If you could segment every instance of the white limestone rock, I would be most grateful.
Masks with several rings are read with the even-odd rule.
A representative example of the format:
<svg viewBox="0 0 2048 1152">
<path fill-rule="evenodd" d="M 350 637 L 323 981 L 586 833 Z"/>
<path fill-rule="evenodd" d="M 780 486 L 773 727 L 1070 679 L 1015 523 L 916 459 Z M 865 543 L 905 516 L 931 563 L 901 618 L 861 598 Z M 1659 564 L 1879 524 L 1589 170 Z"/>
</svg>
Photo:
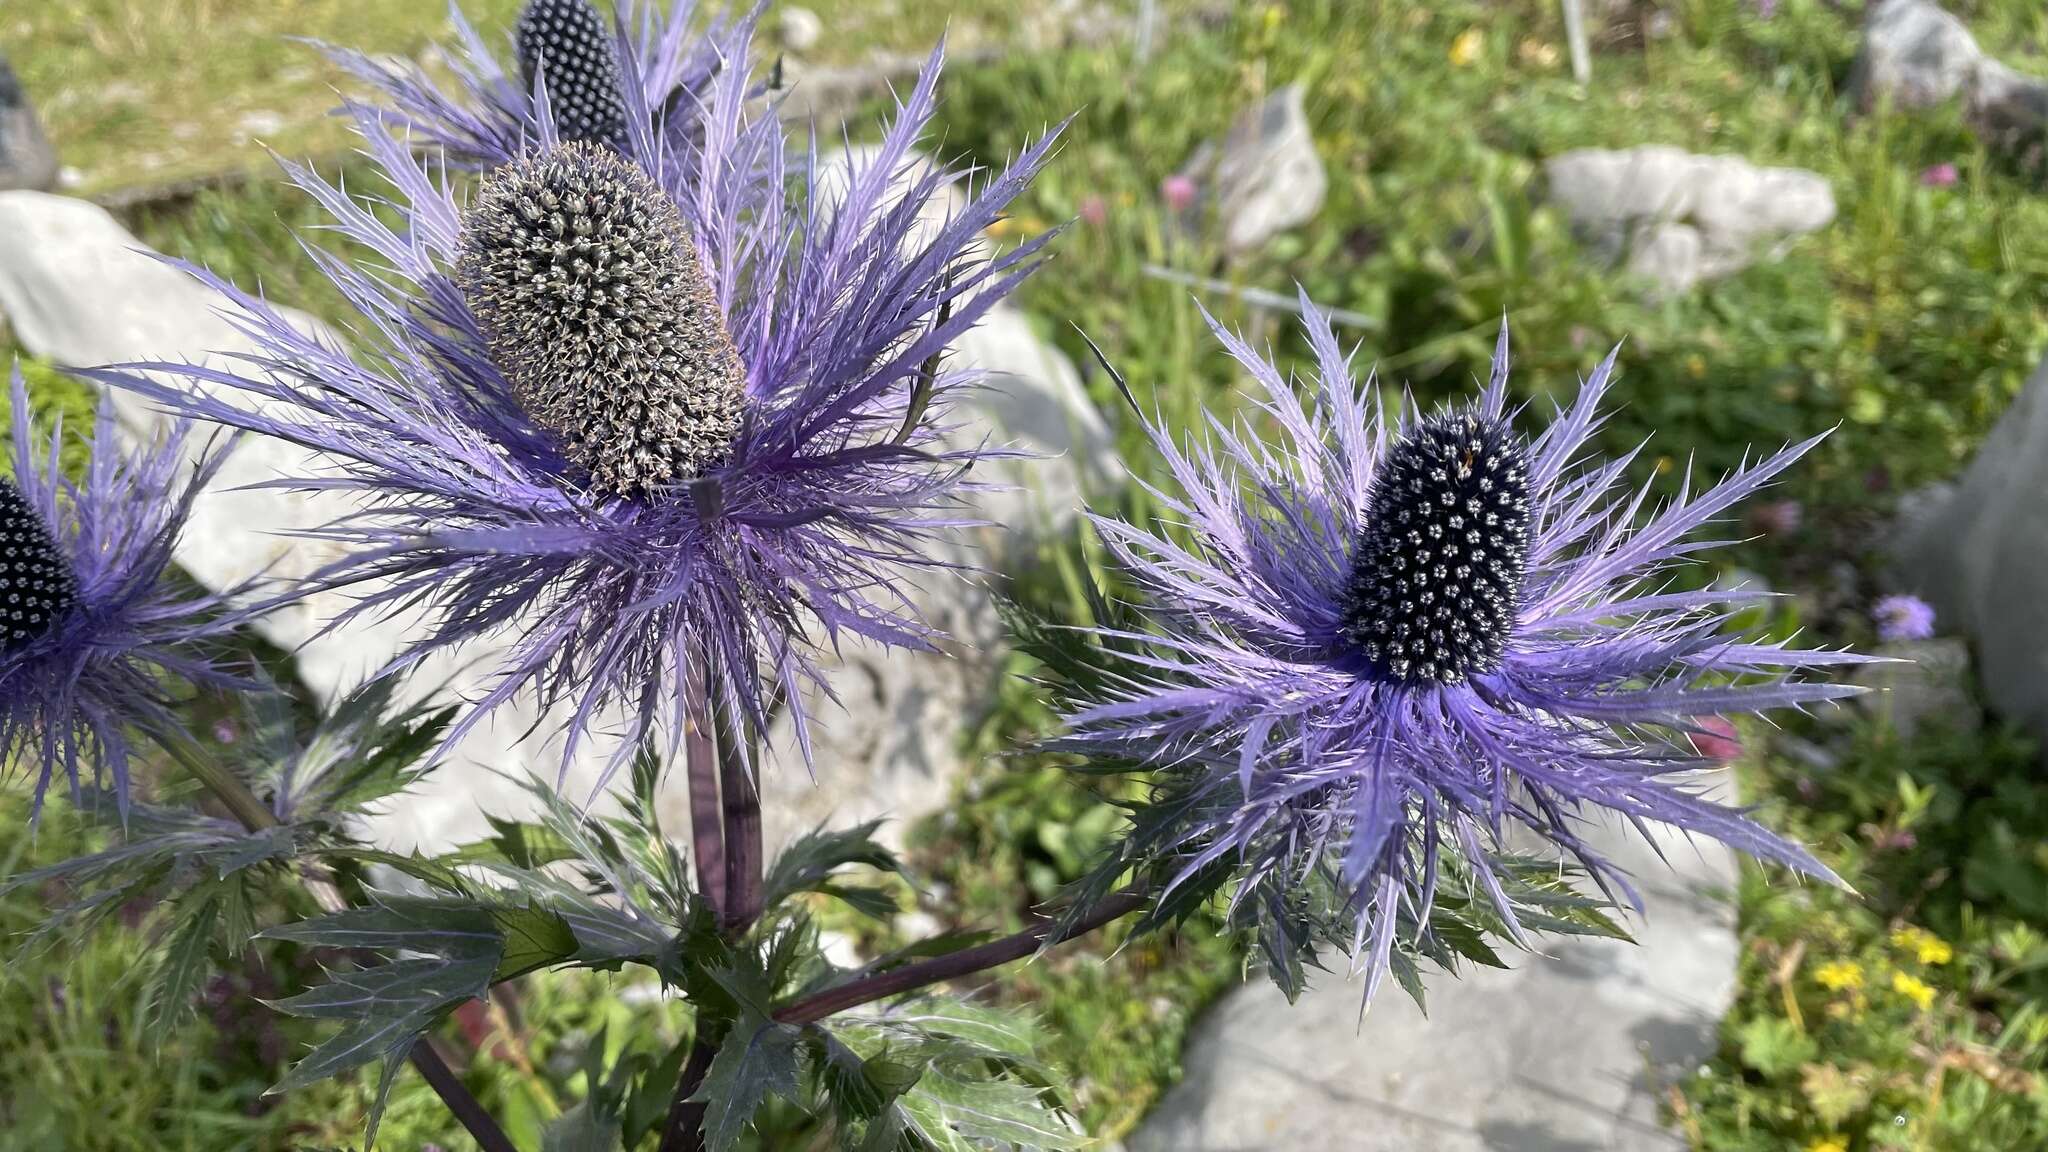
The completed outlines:
<svg viewBox="0 0 2048 1152">
<path fill-rule="evenodd" d="M 1549 200 L 1561 209 L 1597 253 L 1621 263 L 1665 294 L 1685 291 L 1699 282 L 1729 276 L 1760 259 L 1778 256 L 1794 239 L 1826 227 L 1835 218 L 1835 199 L 1825 178 L 1806 169 L 1759 167 L 1738 156 L 1693 154 L 1674 147 L 1650 145 L 1627 150 L 1579 149 L 1552 158 L 1545 164 Z"/>
</svg>

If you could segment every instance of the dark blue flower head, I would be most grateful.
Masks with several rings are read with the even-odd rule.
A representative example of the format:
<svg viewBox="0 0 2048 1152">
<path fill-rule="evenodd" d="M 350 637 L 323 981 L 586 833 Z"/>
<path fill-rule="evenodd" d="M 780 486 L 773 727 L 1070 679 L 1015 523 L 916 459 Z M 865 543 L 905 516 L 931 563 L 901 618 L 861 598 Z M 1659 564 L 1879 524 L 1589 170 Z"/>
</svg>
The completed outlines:
<svg viewBox="0 0 2048 1152">
<path fill-rule="evenodd" d="M 183 429 L 152 445 L 126 452 L 118 445 L 111 405 L 103 402 L 94 428 L 84 477 L 73 482 L 58 467 L 62 427 L 44 444 L 31 435 L 26 390 L 18 367 L 12 376 L 12 482 L 0 478 L 0 761 L 36 773 L 32 811 L 39 813 L 50 783 L 61 768 L 75 799 L 80 798 L 82 763 L 112 789 L 124 814 L 130 797 L 130 732 L 137 724 L 162 730 L 176 725 L 170 693 L 180 684 L 228 688 L 247 686 L 217 666 L 210 644 L 233 623 L 223 609 L 229 597 L 194 591 L 170 574 L 173 548 L 198 492 L 216 471 L 225 454 L 209 450 L 192 473 L 181 479 Z"/>
<path fill-rule="evenodd" d="M 1165 768 L 1177 783 L 1145 832 L 1176 886 L 1223 862 L 1237 869 L 1236 899 L 1261 906 L 1310 875 L 1335 875 L 1356 919 L 1355 962 L 1368 971 L 1368 997 L 1387 968 L 1398 925 L 1427 925 L 1438 882 L 1456 853 L 1510 935 L 1524 940 L 1500 863 L 1515 825 L 1550 842 L 1611 893 L 1635 897 L 1626 879 L 1583 842 L 1581 822 L 1599 815 L 1667 823 L 1817 876 L 1830 875 L 1810 854 L 1687 786 L 1685 772 L 1704 766 L 1687 741 L 1698 717 L 1795 707 L 1852 694 L 1856 688 L 1797 680 L 1797 671 L 1860 658 L 1722 636 L 1732 610 L 1756 594 L 1739 591 L 1674 592 L 1666 584 L 1673 566 L 1718 543 L 1692 536 L 1799 459 L 1819 438 L 1793 445 L 1707 488 L 1650 511 L 1648 491 L 1616 491 L 1634 454 L 1606 461 L 1584 455 L 1614 366 L 1611 355 L 1546 427 L 1534 430 L 1508 402 L 1505 329 L 1487 386 L 1470 402 L 1394 417 L 1357 384 L 1324 316 L 1302 300 L 1319 376 L 1308 403 L 1267 360 L 1211 322 L 1257 385 L 1256 414 L 1270 438 L 1212 421 L 1208 442 L 1185 446 L 1148 423 L 1178 492 L 1154 492 L 1173 531 L 1096 518 L 1102 536 L 1143 589 L 1159 631 L 1117 633 L 1134 651 L 1115 688 L 1069 717 L 1066 750 Z"/>
<path fill-rule="evenodd" d="M 603 143 L 645 163 L 658 155 L 664 136 L 682 130 L 700 111 L 707 89 L 729 64 L 742 69 L 760 5 L 738 20 L 712 18 L 699 29 L 694 0 L 672 0 L 664 10 L 660 0 L 528 0 L 514 29 L 507 62 L 495 53 L 451 1 L 449 17 L 457 35 L 452 84 L 444 86 L 415 65 L 336 47 L 323 47 L 330 59 L 375 90 L 390 109 L 385 118 L 418 145 L 441 149 L 452 162 L 468 167 L 495 167 L 533 147 L 545 133 L 569 141 Z"/>
<path fill-rule="evenodd" d="M 337 474 L 277 481 L 359 493 L 364 512 L 323 529 L 349 553 L 299 590 L 352 588 L 356 614 L 425 605 L 435 620 L 386 671 L 489 635 L 517 637 L 501 676 L 450 734 L 454 737 L 521 692 L 569 715 L 566 755 L 597 728 L 620 736 L 614 769 L 650 731 L 683 732 L 684 683 L 704 667 L 730 712 L 763 729 L 776 700 L 784 701 L 808 750 L 801 700 L 820 676 L 813 655 L 847 636 L 921 648 L 934 640 L 900 584 L 906 572 L 932 567 L 930 537 L 964 522 L 957 503 L 976 455 L 944 441 L 950 400 L 969 377 L 939 370 L 939 355 L 1036 266 L 1048 236 L 996 254 L 983 235 L 1050 152 L 1051 134 L 1026 150 L 939 229 L 922 228 L 919 210 L 954 177 L 920 170 L 912 150 L 933 111 L 941 57 L 935 53 L 871 159 L 841 172 L 786 144 L 782 125 L 757 99 L 736 51 L 703 93 L 696 117 L 636 160 L 591 143 L 564 143 L 544 107 L 533 146 L 486 175 L 464 204 L 440 170 L 416 158 L 375 110 L 357 109 L 359 129 L 395 191 L 380 214 L 300 167 L 287 171 L 388 268 L 375 276 L 316 249 L 311 255 L 357 308 L 359 355 L 298 331 L 264 301 L 196 271 L 227 296 L 260 352 L 238 371 L 156 363 L 95 373 L 183 415 L 292 440 L 338 464 Z"/>
</svg>

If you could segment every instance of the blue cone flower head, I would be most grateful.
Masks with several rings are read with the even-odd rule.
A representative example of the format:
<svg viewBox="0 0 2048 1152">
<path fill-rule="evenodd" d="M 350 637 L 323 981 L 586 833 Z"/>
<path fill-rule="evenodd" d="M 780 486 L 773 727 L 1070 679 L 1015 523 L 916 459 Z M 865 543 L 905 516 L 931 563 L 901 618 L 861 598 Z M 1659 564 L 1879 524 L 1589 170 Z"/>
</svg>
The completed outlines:
<svg viewBox="0 0 2048 1152">
<path fill-rule="evenodd" d="M 44 444 L 31 434 L 26 390 L 18 367 L 12 374 L 12 480 L 0 479 L 0 762 L 36 773 L 32 811 L 39 814 L 48 788 L 61 769 L 77 801 L 84 771 L 111 787 L 125 815 L 130 793 L 131 732 L 138 726 L 165 731 L 177 725 L 172 694 L 182 685 L 229 689 L 249 686 L 216 662 L 213 642 L 235 622 L 225 609 L 230 598 L 181 585 L 170 573 L 174 545 L 198 492 L 216 471 L 225 453 L 209 450 L 182 480 L 183 430 L 131 452 L 118 445 L 111 405 L 102 403 L 93 431 L 85 476 L 73 482 L 58 469 L 62 427 Z"/>
<path fill-rule="evenodd" d="M 1086 755 L 1140 763 L 1178 773 L 1177 815 L 1151 843 L 1176 885 L 1221 862 L 1238 867 L 1237 901 L 1314 874 L 1336 875 L 1357 919 L 1351 946 L 1371 992 L 1387 968 L 1398 923 L 1426 924 L 1447 849 L 1459 855 L 1512 937 L 1527 943 L 1496 867 L 1512 828 L 1533 832 L 1582 866 L 1611 896 L 1635 892 L 1582 838 L 1583 821 L 1606 816 L 1666 823 L 1817 876 L 1830 875 L 1809 853 L 1687 787 L 1685 772 L 1703 766 L 1686 739 L 1696 718 L 1791 708 L 1852 694 L 1855 688 L 1797 679 L 1798 671 L 1859 658 L 1728 638 L 1722 627 L 1752 592 L 1671 590 L 1670 569 L 1714 543 L 1694 536 L 1817 444 L 1803 441 L 1651 511 L 1649 493 L 1618 487 L 1634 454 L 1604 461 L 1586 455 L 1615 361 L 1603 361 L 1569 406 L 1541 428 L 1509 402 L 1505 328 L 1488 385 L 1471 401 L 1391 417 L 1368 385 L 1361 389 L 1324 316 L 1302 300 L 1318 374 L 1306 401 L 1265 357 L 1211 322 L 1253 382 L 1256 416 L 1276 433 L 1267 439 L 1212 419 L 1206 442 L 1187 445 L 1147 424 L 1178 491 L 1154 491 L 1171 531 L 1096 517 L 1102 537 L 1142 588 L 1157 631 L 1120 633 L 1132 651 L 1115 686 L 1071 716 L 1061 747 Z"/>
<path fill-rule="evenodd" d="M 507 632 L 517 640 L 499 678 L 451 731 L 451 740 L 523 691 L 569 715 L 566 756 L 597 726 L 620 738 L 612 770 L 650 733 L 682 734 L 685 683 L 706 668 L 719 700 L 758 730 L 782 700 L 808 758 L 804 690 L 820 681 L 815 654 L 846 636 L 920 648 L 934 642 L 901 585 L 906 573 L 942 565 L 928 553 L 933 536 L 966 523 L 959 505 L 979 450 L 949 441 L 949 402 L 973 377 L 941 370 L 940 353 L 1038 264 L 1047 235 L 997 254 L 983 235 L 1050 152 L 1053 132 L 978 187 L 942 227 L 924 227 L 919 209 L 954 179 L 934 169 L 915 177 L 913 149 L 933 111 L 941 56 L 935 53 L 869 161 L 835 169 L 787 142 L 741 66 L 741 50 L 707 87 L 695 117 L 638 160 L 600 143 L 563 141 L 544 113 L 536 143 L 459 195 L 442 170 L 416 158 L 375 110 L 356 110 L 369 151 L 396 189 L 378 213 L 298 166 L 286 170 L 383 264 L 376 274 L 309 248 L 360 314 L 353 353 L 298 331 L 264 301 L 195 270 L 234 303 L 239 324 L 263 350 L 236 371 L 163 364 L 121 366 L 96 375 L 183 415 L 282 438 L 322 453 L 339 470 L 277 483 L 357 493 L 363 513 L 324 529 L 348 554 L 301 589 L 352 589 L 352 615 L 423 605 L 434 619 L 387 671 L 395 672 L 430 652 Z"/>
<path fill-rule="evenodd" d="M 729 62 L 743 62 L 759 8 L 739 19 L 699 18 L 693 0 L 528 0 L 514 25 L 507 53 L 495 52 L 452 1 L 448 18 L 457 35 L 446 84 L 416 65 L 333 46 L 321 46 L 330 59 L 376 92 L 392 125 L 403 130 L 415 145 L 442 150 L 450 161 L 468 167 L 493 168 L 530 149 L 547 132 L 569 141 L 600 143 L 647 163 L 659 157 L 664 136 L 683 127 L 701 111 L 706 90 Z"/>
</svg>

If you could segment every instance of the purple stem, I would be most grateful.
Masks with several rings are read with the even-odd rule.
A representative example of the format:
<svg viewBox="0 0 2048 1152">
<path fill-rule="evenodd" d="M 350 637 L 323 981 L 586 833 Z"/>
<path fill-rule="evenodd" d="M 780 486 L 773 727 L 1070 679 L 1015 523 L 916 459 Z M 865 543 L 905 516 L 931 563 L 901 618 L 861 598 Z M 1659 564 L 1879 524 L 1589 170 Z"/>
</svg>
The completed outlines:
<svg viewBox="0 0 2048 1152">
<path fill-rule="evenodd" d="M 960 978 L 1028 956 L 1051 944 L 1061 943 L 1090 932 L 1143 907 L 1147 898 L 1133 888 L 1111 895 L 1050 941 L 1056 922 L 1048 917 L 1012 936 L 860 978 L 789 1003 L 773 1013 L 777 1021 L 789 1024 L 807 1024 L 858 1006 L 948 980 Z"/>
<path fill-rule="evenodd" d="M 686 688 L 688 695 L 688 729 L 685 736 L 685 756 L 694 854 L 701 893 L 716 911 L 723 906 L 726 884 L 726 863 L 718 782 L 719 772 L 711 707 L 701 664 L 692 670 Z"/>
</svg>

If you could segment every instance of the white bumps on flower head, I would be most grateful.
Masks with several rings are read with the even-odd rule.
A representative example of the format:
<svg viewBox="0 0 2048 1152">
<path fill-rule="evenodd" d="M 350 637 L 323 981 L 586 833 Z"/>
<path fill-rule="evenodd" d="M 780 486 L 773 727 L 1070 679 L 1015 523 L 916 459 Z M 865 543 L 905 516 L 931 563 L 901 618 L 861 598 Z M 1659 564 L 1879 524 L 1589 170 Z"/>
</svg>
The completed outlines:
<svg viewBox="0 0 2048 1152">
<path fill-rule="evenodd" d="M 620 88 L 621 74 L 611 33 L 587 0 L 529 0 L 516 26 L 517 53 L 525 81 L 530 90 L 538 72 L 544 82 L 550 108 L 560 138 L 566 141 L 587 141 L 618 145 L 625 135 L 625 110 Z"/>
<path fill-rule="evenodd" d="M 0 478 L 0 654 L 12 655 L 45 635 L 78 603 L 77 581 L 70 564 L 46 526 L 18 489 L 10 482 Z"/>
<path fill-rule="evenodd" d="M 1518 609 L 1527 556 L 1529 525 L 1529 467 L 1526 449 L 1504 419 L 1489 419 L 1470 409 L 1429 416 L 1405 434 L 1386 454 L 1374 477 L 1352 567 L 1343 631 L 1385 679 L 1406 684 L 1456 684 L 1499 667 Z"/>
<path fill-rule="evenodd" d="M 514 397 L 535 422 L 559 438 L 567 458 L 588 470 L 594 490 L 628 496 L 692 479 L 724 459 L 740 428 L 745 406 L 744 370 L 689 233 L 675 205 L 641 168 L 603 146 L 573 143 L 521 157 L 487 175 L 465 217 L 456 272 L 497 364 L 511 383 Z"/>
</svg>

